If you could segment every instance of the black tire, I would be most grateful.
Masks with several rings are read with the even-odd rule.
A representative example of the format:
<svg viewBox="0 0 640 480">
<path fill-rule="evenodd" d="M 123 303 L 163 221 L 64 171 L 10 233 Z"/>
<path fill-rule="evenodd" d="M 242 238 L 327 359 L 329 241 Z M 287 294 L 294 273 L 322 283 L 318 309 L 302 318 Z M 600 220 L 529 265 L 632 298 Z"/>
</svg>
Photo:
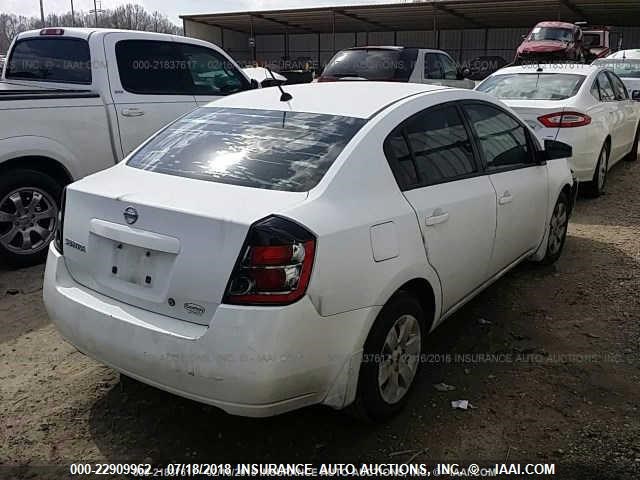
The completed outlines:
<svg viewBox="0 0 640 480">
<path fill-rule="evenodd" d="M 419 301 L 413 296 L 406 292 L 399 292 L 390 299 L 378 316 L 369 334 L 364 346 L 364 355 L 360 370 L 355 408 L 359 416 L 374 421 L 383 420 L 392 416 L 403 408 L 408 398 L 415 381 L 420 365 L 420 356 L 426 333 L 425 326 L 424 311 Z M 379 384 L 379 374 L 385 358 L 391 359 L 392 355 L 388 355 L 382 351 L 388 335 L 397 325 L 404 318 L 412 317 L 417 321 L 419 341 L 414 373 L 409 384 L 403 382 L 405 391 L 401 397 L 396 402 L 390 402 L 385 399 L 382 392 L 383 388 Z M 395 376 L 400 381 L 402 375 L 396 370 Z M 415 353 L 403 357 L 413 359 Z"/>
<path fill-rule="evenodd" d="M 638 157 L 639 150 L 640 136 L 640 125 L 638 125 L 632 149 L 629 153 L 625 158 L 626 161 L 637 161 Z"/>
<path fill-rule="evenodd" d="M 560 257 L 565 245 L 570 212 L 570 201 L 568 196 L 563 192 L 561 192 L 556 203 L 549 225 L 549 239 L 547 243 L 547 249 L 544 257 L 540 263 L 547 265 L 555 263 Z M 558 217 L 564 212 L 564 216 L 563 224 L 558 224 Z M 552 238 L 556 239 L 552 244 Z"/>
<path fill-rule="evenodd" d="M 583 190 L 588 197 L 595 198 L 600 196 L 605 192 L 606 182 L 608 174 L 608 169 L 610 153 L 609 143 L 605 143 L 602 148 L 596 166 L 592 181 L 586 183 Z M 603 159 L 606 163 L 605 169 L 603 173 L 604 176 L 601 180 L 599 177 Z"/>
<path fill-rule="evenodd" d="M 0 257 L 11 267 L 22 267 L 42 263 L 46 258 L 48 251 L 48 246 L 53 237 L 57 223 L 60 199 L 63 187 L 56 180 L 45 174 L 34 170 L 20 169 L 2 173 L 0 177 L 0 220 L 6 220 L 0 223 Z M 24 209 L 22 215 L 18 214 L 17 203 L 13 200 L 17 194 Z M 36 192 L 41 196 L 42 200 L 36 204 L 28 194 Z M 23 248 L 27 245 L 24 235 L 29 235 L 28 242 L 32 244 L 32 248 Z"/>
</svg>

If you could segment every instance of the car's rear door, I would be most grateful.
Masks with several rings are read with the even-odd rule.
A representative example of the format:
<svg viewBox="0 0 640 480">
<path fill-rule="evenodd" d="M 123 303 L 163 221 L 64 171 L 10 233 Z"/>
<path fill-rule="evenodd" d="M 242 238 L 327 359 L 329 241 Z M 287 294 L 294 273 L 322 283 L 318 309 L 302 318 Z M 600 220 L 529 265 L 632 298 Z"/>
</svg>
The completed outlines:
<svg viewBox="0 0 640 480">
<path fill-rule="evenodd" d="M 625 118 L 625 114 L 619 107 L 619 103 L 616 97 L 616 94 L 610 79 L 610 77 L 603 71 L 598 74 L 597 79 L 599 87 L 600 98 L 603 103 L 604 110 L 606 113 L 606 122 L 609 127 L 611 139 L 611 148 L 609 165 L 612 165 L 621 155 L 624 149 L 625 139 L 624 130 Z"/>
<path fill-rule="evenodd" d="M 495 274 L 537 248 L 542 240 L 546 226 L 546 217 L 548 209 L 548 182 L 546 165 L 536 162 L 533 134 L 515 117 L 497 105 L 480 101 L 464 102 L 463 109 L 470 124 L 487 172 L 497 195 L 497 224 L 495 244 L 490 265 L 490 275 Z"/>
<path fill-rule="evenodd" d="M 152 40 L 144 33 L 128 32 L 130 33 L 110 33 L 105 36 L 104 45 L 107 58 L 109 79 L 113 100 L 116 110 L 123 154 L 127 155 L 151 135 L 162 127 L 196 108 L 196 102 L 190 88 L 189 71 L 179 43 L 173 41 L 170 35 L 156 37 Z"/>
<path fill-rule="evenodd" d="M 608 71 L 606 73 L 610 80 L 616 97 L 616 102 L 619 112 L 622 117 L 622 127 L 620 133 L 620 148 L 619 155 L 614 159 L 616 160 L 631 150 L 633 142 L 635 138 L 637 121 L 637 117 L 634 102 L 630 97 L 626 87 L 620 78 L 614 72 Z"/>
<path fill-rule="evenodd" d="M 385 143 L 385 152 L 405 197 L 415 210 L 422 234 L 428 259 L 437 272 L 442 286 L 443 311 L 447 311 L 485 282 L 494 241 L 496 222 L 496 199 L 495 192 L 487 176 L 483 173 L 461 112 L 455 103 L 448 103 L 416 114 L 394 130 Z"/>
</svg>

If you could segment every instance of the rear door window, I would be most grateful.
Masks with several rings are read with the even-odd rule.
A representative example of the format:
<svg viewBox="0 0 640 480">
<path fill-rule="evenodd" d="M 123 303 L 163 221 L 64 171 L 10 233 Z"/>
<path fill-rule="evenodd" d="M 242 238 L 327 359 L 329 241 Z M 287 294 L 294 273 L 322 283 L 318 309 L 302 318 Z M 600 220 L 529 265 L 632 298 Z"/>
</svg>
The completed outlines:
<svg viewBox="0 0 640 480">
<path fill-rule="evenodd" d="M 479 171 L 474 155 L 470 138 L 456 105 L 428 109 L 415 115 L 392 132 L 385 141 L 384 150 L 399 186 L 403 190 L 442 183 L 472 176 Z"/>
<path fill-rule="evenodd" d="M 50 37 L 46 38 L 35 37 L 18 41 L 12 52 L 6 68 L 6 78 L 15 79 L 88 85 L 92 83 L 90 52 L 87 41 L 77 38 Z"/>
<path fill-rule="evenodd" d="M 597 76 L 599 88 L 601 101 L 616 101 L 616 96 L 608 76 L 603 71 Z"/>
<path fill-rule="evenodd" d="M 441 55 L 434 53 L 425 53 L 424 72 L 424 79 L 444 79 L 444 68 L 440 59 Z"/>
<path fill-rule="evenodd" d="M 211 95 L 222 96 L 249 89 L 248 81 L 229 60 L 216 51 L 200 46 L 175 42 L 140 40 L 123 40 L 116 43 L 116 54 L 120 78 L 123 88 L 129 92 L 137 94 L 184 95 Z"/>
<path fill-rule="evenodd" d="M 615 95 L 617 100 L 627 100 L 629 97 L 627 90 L 623 82 L 615 74 L 611 72 L 607 72 L 607 76 L 608 76 L 614 90 Z"/>
<path fill-rule="evenodd" d="M 128 166 L 155 172 L 222 183 L 258 188 L 299 192 L 311 190 L 320 181 L 347 144 L 365 123 L 365 119 L 323 114 L 266 110 L 205 107 L 193 112 L 172 124 L 138 151 L 128 162 Z"/>
</svg>

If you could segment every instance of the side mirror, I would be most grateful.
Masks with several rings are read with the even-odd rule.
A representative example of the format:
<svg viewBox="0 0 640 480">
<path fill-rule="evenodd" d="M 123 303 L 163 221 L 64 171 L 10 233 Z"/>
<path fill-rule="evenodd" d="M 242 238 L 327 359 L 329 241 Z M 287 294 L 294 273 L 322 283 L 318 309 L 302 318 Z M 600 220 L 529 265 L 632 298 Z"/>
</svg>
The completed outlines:
<svg viewBox="0 0 640 480">
<path fill-rule="evenodd" d="M 546 160 L 552 160 L 559 159 L 568 158 L 572 157 L 572 146 L 563 142 L 552 140 L 544 140 L 544 156 Z"/>
<path fill-rule="evenodd" d="M 462 80 L 468 78 L 471 74 L 472 73 L 470 69 L 467 67 L 463 67 L 458 70 L 457 78 L 458 80 Z"/>
<path fill-rule="evenodd" d="M 633 90 L 631 96 L 634 101 L 640 101 L 640 90 Z"/>
<path fill-rule="evenodd" d="M 251 85 L 251 89 L 256 89 L 260 88 L 260 83 L 255 79 L 251 79 L 250 83 Z"/>
</svg>

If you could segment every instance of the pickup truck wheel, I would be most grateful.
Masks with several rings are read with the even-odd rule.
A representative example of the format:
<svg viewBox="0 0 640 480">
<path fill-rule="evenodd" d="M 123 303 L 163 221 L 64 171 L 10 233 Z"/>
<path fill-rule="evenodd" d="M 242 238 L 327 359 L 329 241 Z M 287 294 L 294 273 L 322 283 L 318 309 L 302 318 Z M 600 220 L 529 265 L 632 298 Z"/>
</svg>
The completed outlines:
<svg viewBox="0 0 640 480">
<path fill-rule="evenodd" d="M 640 125 L 638 125 L 632 149 L 625 159 L 628 161 L 637 161 L 639 151 L 640 135 Z"/>
<path fill-rule="evenodd" d="M 592 181 L 588 182 L 586 185 L 585 192 L 589 197 L 596 198 L 600 196 L 604 193 L 608 171 L 609 155 L 609 149 L 608 144 L 603 145 L 603 146 L 598 159 Z"/>
<path fill-rule="evenodd" d="M 545 256 L 541 263 L 549 265 L 555 263 L 559 258 L 563 250 L 566 239 L 569 219 L 570 206 L 569 199 L 565 193 L 561 192 L 554 209 L 549 225 L 549 236 L 547 244 L 547 248 Z"/>
<path fill-rule="evenodd" d="M 10 265 L 16 267 L 32 265 L 43 262 L 46 257 L 48 245 L 55 235 L 62 186 L 46 174 L 30 170 L 17 170 L 3 174 L 0 180 L 0 256 Z"/>
<path fill-rule="evenodd" d="M 419 368 L 425 329 L 424 312 L 418 300 L 408 293 L 398 292 L 383 308 L 375 322 L 364 345 L 364 357 L 361 365 L 356 404 L 363 415 L 370 420 L 383 420 L 398 412 L 405 404 Z"/>
</svg>

